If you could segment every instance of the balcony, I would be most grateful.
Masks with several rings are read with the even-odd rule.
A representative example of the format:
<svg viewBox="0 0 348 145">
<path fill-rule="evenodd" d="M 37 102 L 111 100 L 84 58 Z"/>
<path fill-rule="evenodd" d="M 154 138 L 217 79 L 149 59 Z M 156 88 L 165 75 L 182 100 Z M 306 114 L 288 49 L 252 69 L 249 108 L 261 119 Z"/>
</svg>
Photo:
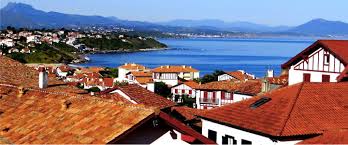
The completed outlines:
<svg viewBox="0 0 348 145">
<path fill-rule="evenodd" d="M 205 104 L 219 104 L 219 99 L 218 98 L 214 99 L 211 99 L 207 98 L 209 99 L 200 98 L 200 103 Z"/>
</svg>

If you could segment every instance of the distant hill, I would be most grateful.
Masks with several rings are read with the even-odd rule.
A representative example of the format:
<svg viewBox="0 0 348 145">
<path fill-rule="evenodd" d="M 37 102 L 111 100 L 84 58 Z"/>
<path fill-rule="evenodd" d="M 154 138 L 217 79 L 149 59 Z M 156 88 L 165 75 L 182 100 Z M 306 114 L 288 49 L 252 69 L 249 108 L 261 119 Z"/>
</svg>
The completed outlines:
<svg viewBox="0 0 348 145">
<path fill-rule="evenodd" d="M 346 23 L 339 21 L 330 21 L 323 19 L 315 19 L 306 23 L 293 28 L 287 31 L 288 32 L 298 33 L 302 34 L 317 35 L 348 35 L 348 23 Z"/>
<path fill-rule="evenodd" d="M 137 30 L 144 31 L 175 32 L 173 33 L 201 33 L 218 34 L 227 32 L 232 33 L 236 32 L 241 33 L 262 33 L 278 35 L 278 34 L 295 35 L 348 35 L 348 24 L 340 21 L 330 21 L 322 19 L 315 19 L 301 25 L 295 27 L 283 26 L 276 26 L 276 27 L 265 25 L 248 22 L 239 21 L 235 22 L 227 22 L 213 19 L 199 20 L 189 20 L 181 19 L 165 22 L 154 23 L 148 22 L 123 20 L 116 17 L 90 16 L 67 14 L 56 12 L 47 12 L 35 9 L 29 5 L 21 3 L 7 3 L 9 4 L 0 10 L 0 27 L 4 28 L 7 26 L 34 28 L 49 28 L 72 27 L 95 26 L 97 25 L 102 26 L 110 26 L 115 25 L 127 28 L 133 28 Z"/>
<path fill-rule="evenodd" d="M 214 29 L 223 31 L 227 31 L 248 32 L 268 32 L 285 31 L 291 28 L 292 27 L 285 26 L 281 26 L 273 27 L 265 25 L 248 22 L 239 21 L 237 22 L 227 22 L 219 20 L 212 19 L 200 20 L 193 20 L 177 19 L 179 20 L 174 20 L 166 22 L 162 22 L 158 23 L 158 24 L 170 26 L 185 27 L 210 27 L 210 29 Z"/>
</svg>

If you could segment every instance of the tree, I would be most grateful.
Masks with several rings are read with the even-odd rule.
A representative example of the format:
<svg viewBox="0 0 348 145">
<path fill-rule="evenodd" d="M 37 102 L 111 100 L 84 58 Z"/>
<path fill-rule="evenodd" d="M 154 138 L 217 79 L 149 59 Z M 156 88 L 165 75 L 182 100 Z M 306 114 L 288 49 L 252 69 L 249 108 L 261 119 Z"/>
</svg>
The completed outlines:
<svg viewBox="0 0 348 145">
<path fill-rule="evenodd" d="M 97 87 L 93 87 L 87 90 L 90 92 L 100 92 L 101 90 Z"/>
<path fill-rule="evenodd" d="M 165 83 L 161 82 L 155 82 L 155 93 L 164 97 L 167 97 L 171 95 L 171 90 Z"/>
<path fill-rule="evenodd" d="M 207 74 L 203 76 L 203 77 L 199 79 L 199 82 L 204 83 L 212 82 L 214 81 L 218 81 L 218 76 L 224 74 L 225 74 L 225 72 L 221 70 L 216 70 L 211 74 Z"/>
</svg>

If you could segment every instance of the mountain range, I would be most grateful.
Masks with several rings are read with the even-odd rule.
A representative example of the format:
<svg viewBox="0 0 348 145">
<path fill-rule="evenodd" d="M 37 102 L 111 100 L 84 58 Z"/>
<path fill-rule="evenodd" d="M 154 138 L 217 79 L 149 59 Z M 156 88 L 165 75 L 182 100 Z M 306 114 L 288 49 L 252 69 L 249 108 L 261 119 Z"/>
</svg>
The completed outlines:
<svg viewBox="0 0 348 145">
<path fill-rule="evenodd" d="M 294 34 L 317 35 L 348 35 L 348 23 L 337 21 L 332 21 L 321 19 L 315 19 L 301 25 L 292 27 L 288 26 L 275 26 L 277 27 L 241 21 L 233 22 L 227 22 L 213 19 L 199 20 L 187 20 L 181 19 L 164 22 L 148 22 L 123 20 L 116 17 L 90 16 L 70 14 L 66 14 L 57 12 L 47 12 L 36 9 L 29 5 L 21 3 L 14 3 L 10 2 L 0 10 L 0 25 L 3 29 L 7 26 L 33 28 L 51 28 L 72 27 L 95 26 L 119 26 L 141 30 L 149 30 L 167 32 L 183 32 L 190 33 L 197 32 L 212 33 L 231 32 L 254 33 L 281 33 Z"/>
</svg>

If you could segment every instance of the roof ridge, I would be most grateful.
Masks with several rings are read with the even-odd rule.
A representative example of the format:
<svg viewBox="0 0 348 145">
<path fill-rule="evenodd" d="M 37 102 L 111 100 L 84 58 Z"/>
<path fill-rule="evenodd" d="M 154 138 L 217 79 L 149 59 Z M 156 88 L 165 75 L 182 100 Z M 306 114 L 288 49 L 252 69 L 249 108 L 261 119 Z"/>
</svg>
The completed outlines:
<svg viewBox="0 0 348 145">
<path fill-rule="evenodd" d="M 287 117 L 285 122 L 279 134 L 280 137 L 283 133 L 287 123 L 288 122 L 292 112 L 296 104 L 301 92 L 303 89 L 303 87 L 305 83 L 301 83 L 301 84 L 296 95 L 296 97 L 292 105 L 291 109 L 288 114 L 288 117 Z"/>
</svg>

